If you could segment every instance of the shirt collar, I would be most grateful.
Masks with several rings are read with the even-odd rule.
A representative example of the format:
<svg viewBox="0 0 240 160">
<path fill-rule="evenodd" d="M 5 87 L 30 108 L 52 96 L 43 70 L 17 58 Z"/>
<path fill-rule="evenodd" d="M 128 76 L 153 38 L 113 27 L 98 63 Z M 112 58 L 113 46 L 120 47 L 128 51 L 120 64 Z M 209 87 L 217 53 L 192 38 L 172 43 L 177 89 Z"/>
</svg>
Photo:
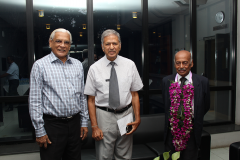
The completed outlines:
<svg viewBox="0 0 240 160">
<path fill-rule="evenodd" d="M 104 63 L 107 67 L 109 65 L 111 61 L 107 59 L 106 55 L 103 57 L 102 57 L 104 61 Z M 115 62 L 116 65 L 119 65 L 119 55 L 117 55 L 117 58 L 112 62 Z"/>
<path fill-rule="evenodd" d="M 189 82 L 190 78 L 190 74 L 191 70 L 186 77 L 185 75 L 185 77 Z M 181 81 L 179 80 L 183 77 L 177 73 L 178 77 L 178 81 Z"/>
<path fill-rule="evenodd" d="M 52 51 L 49 56 L 51 62 L 53 62 L 59 59 L 60 60 Z M 66 63 L 68 61 L 69 63 L 73 63 L 72 62 L 68 54 L 67 57 Z"/>
</svg>

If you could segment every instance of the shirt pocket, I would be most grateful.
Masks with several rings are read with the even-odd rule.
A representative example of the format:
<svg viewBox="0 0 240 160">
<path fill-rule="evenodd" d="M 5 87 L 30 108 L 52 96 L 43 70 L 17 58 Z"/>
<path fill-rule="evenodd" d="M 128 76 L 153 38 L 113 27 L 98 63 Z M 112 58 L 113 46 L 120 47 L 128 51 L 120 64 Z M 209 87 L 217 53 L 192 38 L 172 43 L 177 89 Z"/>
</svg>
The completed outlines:
<svg viewBox="0 0 240 160">
<path fill-rule="evenodd" d="M 97 79 L 96 82 L 96 90 L 97 90 L 102 93 L 104 94 L 108 94 L 109 92 L 109 80 L 103 79 Z"/>
<path fill-rule="evenodd" d="M 82 92 L 81 79 L 81 75 L 79 74 L 75 74 L 77 75 L 73 75 L 72 78 L 72 83 L 74 90 L 75 93 L 81 93 Z"/>
</svg>

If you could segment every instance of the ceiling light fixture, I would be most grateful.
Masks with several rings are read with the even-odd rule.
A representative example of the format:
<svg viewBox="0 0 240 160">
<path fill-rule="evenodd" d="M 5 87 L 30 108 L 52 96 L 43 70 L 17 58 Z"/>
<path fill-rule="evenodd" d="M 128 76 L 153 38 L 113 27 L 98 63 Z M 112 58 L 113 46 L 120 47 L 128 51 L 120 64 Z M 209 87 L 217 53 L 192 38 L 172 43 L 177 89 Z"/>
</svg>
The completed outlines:
<svg viewBox="0 0 240 160">
<path fill-rule="evenodd" d="M 154 35 L 156 32 L 153 32 Z"/>
<path fill-rule="evenodd" d="M 137 18 L 137 12 L 132 12 L 132 14 L 133 18 Z"/>
<path fill-rule="evenodd" d="M 39 17 L 44 17 L 44 10 L 38 10 L 39 14 Z"/>
<path fill-rule="evenodd" d="M 80 33 L 80 37 L 82 37 L 83 36 L 81 31 Z"/>
<path fill-rule="evenodd" d="M 50 24 L 46 24 L 46 29 L 50 29 Z"/>
<path fill-rule="evenodd" d="M 81 24 L 83 25 L 83 29 L 86 29 L 86 24 Z"/>
<path fill-rule="evenodd" d="M 117 25 L 117 30 L 120 30 L 120 24 Z"/>
</svg>

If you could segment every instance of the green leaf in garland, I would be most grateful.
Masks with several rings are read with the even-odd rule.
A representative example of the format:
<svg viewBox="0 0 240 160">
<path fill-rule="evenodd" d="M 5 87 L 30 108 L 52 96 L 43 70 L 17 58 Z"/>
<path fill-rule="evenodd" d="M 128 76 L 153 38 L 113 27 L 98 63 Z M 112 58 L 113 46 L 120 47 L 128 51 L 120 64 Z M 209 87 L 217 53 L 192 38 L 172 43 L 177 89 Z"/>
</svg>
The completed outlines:
<svg viewBox="0 0 240 160">
<path fill-rule="evenodd" d="M 163 155 L 164 160 L 168 160 L 170 156 L 169 154 L 170 150 L 169 152 L 164 152 Z"/>
<path fill-rule="evenodd" d="M 172 160 L 178 160 L 180 157 L 180 151 L 178 152 L 176 152 L 172 154 Z"/>
<path fill-rule="evenodd" d="M 155 158 L 153 159 L 155 160 L 160 160 L 160 156 Z"/>
</svg>

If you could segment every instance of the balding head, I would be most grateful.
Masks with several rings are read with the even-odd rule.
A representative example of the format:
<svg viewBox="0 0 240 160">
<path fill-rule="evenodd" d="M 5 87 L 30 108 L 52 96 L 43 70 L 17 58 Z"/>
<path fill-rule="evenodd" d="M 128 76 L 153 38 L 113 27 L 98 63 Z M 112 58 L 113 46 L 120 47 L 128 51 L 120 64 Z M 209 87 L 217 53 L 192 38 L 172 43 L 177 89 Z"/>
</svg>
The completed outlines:
<svg viewBox="0 0 240 160">
<path fill-rule="evenodd" d="M 188 75 L 189 72 L 193 66 L 192 56 L 190 52 L 185 50 L 182 50 L 180 51 L 175 54 L 174 61 L 176 70 L 178 74 L 184 77 Z"/>
</svg>

